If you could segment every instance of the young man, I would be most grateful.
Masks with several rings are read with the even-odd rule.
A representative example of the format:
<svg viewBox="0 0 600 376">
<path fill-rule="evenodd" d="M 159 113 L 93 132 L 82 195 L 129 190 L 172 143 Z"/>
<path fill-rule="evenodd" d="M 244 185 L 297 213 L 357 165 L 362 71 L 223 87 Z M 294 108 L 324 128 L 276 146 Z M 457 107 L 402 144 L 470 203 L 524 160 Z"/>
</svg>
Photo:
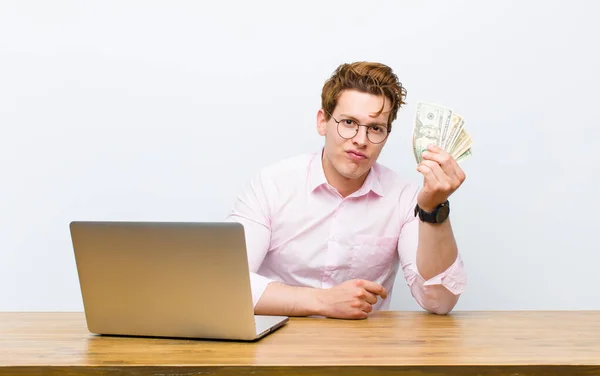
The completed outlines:
<svg viewBox="0 0 600 376">
<path fill-rule="evenodd" d="M 326 139 L 321 151 L 284 160 L 259 171 L 238 196 L 228 220 L 239 222 L 245 229 L 255 313 L 265 315 L 310 316 L 315 315 L 336 318 L 366 318 L 371 311 L 387 309 L 396 274 L 400 267 L 414 297 L 420 306 L 431 313 L 446 314 L 454 307 L 466 284 L 466 276 L 447 215 L 449 211 L 448 198 L 465 180 L 465 174 L 449 154 L 434 146 L 427 151 L 417 169 L 424 177 L 422 189 L 401 179 L 391 170 L 377 163 L 377 159 L 386 142 L 399 108 L 404 102 L 406 91 L 390 68 L 380 63 L 359 62 L 339 66 L 322 88 L 322 107 L 317 114 L 317 132 Z"/>
</svg>

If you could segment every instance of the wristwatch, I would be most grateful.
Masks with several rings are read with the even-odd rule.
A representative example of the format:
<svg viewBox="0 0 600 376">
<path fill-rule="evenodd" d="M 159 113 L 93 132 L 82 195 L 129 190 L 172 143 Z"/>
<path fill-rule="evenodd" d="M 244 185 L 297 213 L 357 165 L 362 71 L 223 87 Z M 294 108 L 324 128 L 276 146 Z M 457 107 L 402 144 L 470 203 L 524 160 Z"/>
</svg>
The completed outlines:
<svg viewBox="0 0 600 376">
<path fill-rule="evenodd" d="M 418 215 L 421 220 L 425 222 L 437 224 L 442 223 L 448 218 L 450 212 L 449 201 L 447 200 L 443 203 L 442 203 L 435 208 L 433 212 L 426 212 L 420 208 L 418 204 L 416 205 L 414 213 L 415 217 Z"/>
</svg>

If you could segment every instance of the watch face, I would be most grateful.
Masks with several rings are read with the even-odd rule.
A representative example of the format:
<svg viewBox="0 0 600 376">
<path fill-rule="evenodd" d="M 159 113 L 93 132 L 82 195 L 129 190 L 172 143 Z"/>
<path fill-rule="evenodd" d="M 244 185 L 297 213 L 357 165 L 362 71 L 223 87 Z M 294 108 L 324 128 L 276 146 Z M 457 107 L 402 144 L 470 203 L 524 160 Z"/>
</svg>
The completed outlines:
<svg viewBox="0 0 600 376">
<path fill-rule="evenodd" d="M 445 205 L 439 208 L 436 218 L 437 222 L 442 222 L 445 220 L 446 220 L 449 215 L 449 206 Z"/>
</svg>

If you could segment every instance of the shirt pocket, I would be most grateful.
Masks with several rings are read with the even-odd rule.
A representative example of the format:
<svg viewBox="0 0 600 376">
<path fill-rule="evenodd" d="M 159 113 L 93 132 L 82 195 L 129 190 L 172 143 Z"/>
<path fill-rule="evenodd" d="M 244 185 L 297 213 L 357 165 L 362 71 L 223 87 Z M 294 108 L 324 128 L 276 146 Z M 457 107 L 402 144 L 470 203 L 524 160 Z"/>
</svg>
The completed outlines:
<svg viewBox="0 0 600 376">
<path fill-rule="evenodd" d="M 389 236 L 385 237 L 361 234 L 353 236 L 353 241 L 351 249 L 350 279 L 363 279 L 380 283 L 388 277 L 391 270 L 397 254 L 397 249 L 398 237 L 394 236 Z"/>
</svg>

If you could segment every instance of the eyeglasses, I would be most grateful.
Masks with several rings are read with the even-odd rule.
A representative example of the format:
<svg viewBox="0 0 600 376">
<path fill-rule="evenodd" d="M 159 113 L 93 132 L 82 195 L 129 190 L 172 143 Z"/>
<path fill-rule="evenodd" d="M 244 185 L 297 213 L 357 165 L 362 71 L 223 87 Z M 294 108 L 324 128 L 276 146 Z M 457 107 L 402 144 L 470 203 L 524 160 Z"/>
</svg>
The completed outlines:
<svg viewBox="0 0 600 376">
<path fill-rule="evenodd" d="M 390 131 L 389 126 L 385 125 L 376 124 L 370 125 L 364 125 L 358 124 L 355 120 L 349 119 L 340 119 L 339 121 L 336 119 L 328 112 L 331 117 L 337 124 L 337 129 L 338 133 L 342 138 L 346 139 L 350 139 L 356 136 L 360 128 L 358 127 L 363 126 L 367 128 L 367 137 L 371 143 L 376 144 L 382 143 L 388 136 Z"/>
</svg>

